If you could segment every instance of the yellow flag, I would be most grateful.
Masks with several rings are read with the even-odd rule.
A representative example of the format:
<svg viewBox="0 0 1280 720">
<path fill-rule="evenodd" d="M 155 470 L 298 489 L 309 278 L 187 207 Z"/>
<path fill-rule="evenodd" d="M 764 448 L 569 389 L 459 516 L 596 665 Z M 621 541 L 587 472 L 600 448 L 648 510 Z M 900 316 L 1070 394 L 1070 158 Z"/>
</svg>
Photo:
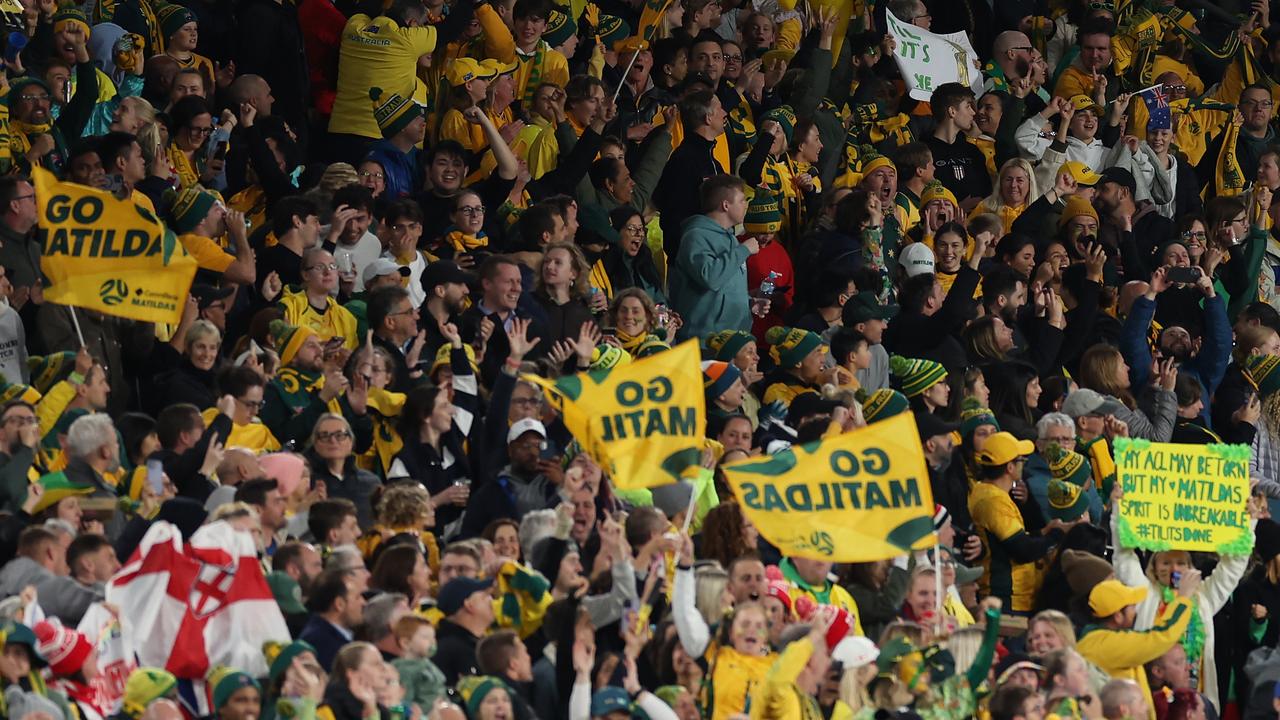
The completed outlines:
<svg viewBox="0 0 1280 720">
<path fill-rule="evenodd" d="M 626 365 L 549 380 L 528 374 L 524 378 L 542 387 L 550 402 L 561 411 L 566 427 L 583 446 L 585 451 L 608 472 L 615 487 L 624 489 L 656 487 L 678 481 L 686 471 L 699 465 L 706 424 L 700 355 L 697 341 L 688 341 L 672 349 Z"/>
<path fill-rule="evenodd" d="M 914 418 L 908 412 L 858 430 L 799 446 L 774 455 L 739 460 L 722 468 L 745 512 L 761 534 L 785 556 L 812 558 L 836 562 L 864 562 L 885 559 L 933 546 L 936 541 L 932 520 L 934 506 L 928 474 Z"/>
<path fill-rule="evenodd" d="M 49 171 L 33 168 L 38 217 L 38 239 L 42 248 L 41 269 L 51 283 L 44 291 L 45 300 L 142 321 L 178 324 L 198 265 L 189 255 L 175 237 L 150 211 L 129 200 L 121 200 L 106 192 L 76 184 L 59 182 Z"/>
</svg>

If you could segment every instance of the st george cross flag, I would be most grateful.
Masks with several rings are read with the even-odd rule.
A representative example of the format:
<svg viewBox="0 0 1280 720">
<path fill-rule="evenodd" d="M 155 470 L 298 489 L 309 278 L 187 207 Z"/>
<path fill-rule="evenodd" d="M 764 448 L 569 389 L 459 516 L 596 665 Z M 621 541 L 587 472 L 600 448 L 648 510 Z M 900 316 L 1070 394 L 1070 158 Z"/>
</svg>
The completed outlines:
<svg viewBox="0 0 1280 720">
<path fill-rule="evenodd" d="M 119 606 L 126 645 L 136 651 L 140 666 L 162 667 L 180 678 L 203 678 L 209 667 L 220 664 L 238 668 L 255 677 L 265 676 L 268 669 L 261 649 L 267 641 L 289 642 L 291 638 L 286 623 L 262 573 L 250 534 L 221 521 L 201 527 L 184 546 L 179 529 L 166 522 L 157 522 L 148 530 L 135 554 L 106 587 L 106 600 Z"/>
<path fill-rule="evenodd" d="M 1138 95 L 1144 100 L 1149 116 L 1146 130 L 1172 130 L 1172 119 L 1169 95 L 1165 92 L 1163 83 L 1138 91 Z"/>
</svg>

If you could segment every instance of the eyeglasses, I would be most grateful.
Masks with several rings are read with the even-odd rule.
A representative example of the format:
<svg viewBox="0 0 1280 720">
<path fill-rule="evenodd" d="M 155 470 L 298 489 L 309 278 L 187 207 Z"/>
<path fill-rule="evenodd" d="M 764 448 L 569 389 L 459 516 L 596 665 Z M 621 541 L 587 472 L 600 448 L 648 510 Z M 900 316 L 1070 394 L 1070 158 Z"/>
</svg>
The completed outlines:
<svg viewBox="0 0 1280 720">
<path fill-rule="evenodd" d="M 1008 48 L 1012 51 L 1024 51 L 1029 52 L 1035 49 L 1031 46 L 1018 46 L 1016 47 Z"/>
<path fill-rule="evenodd" d="M 192 127 L 188 128 L 188 132 L 193 135 L 209 136 L 215 129 L 211 126 L 207 127 Z"/>
<path fill-rule="evenodd" d="M 917 15 L 911 18 L 909 22 L 913 22 L 920 19 L 927 19 L 931 20 L 931 14 L 926 13 L 924 14 Z"/>
<path fill-rule="evenodd" d="M 320 432 L 316 434 L 316 440 L 319 442 L 341 441 L 350 439 L 352 436 L 350 432 L 346 430 L 338 430 L 340 431 L 326 432 Z"/>
<path fill-rule="evenodd" d="M 484 215 L 486 211 L 483 206 L 464 206 L 456 208 L 456 211 L 465 215 L 472 216 L 477 216 Z"/>
<path fill-rule="evenodd" d="M 1266 109 L 1273 108 L 1274 102 L 1270 100 L 1241 100 L 1239 104 L 1242 106 L 1255 106 L 1259 108 Z"/>
<path fill-rule="evenodd" d="M 402 315 L 409 315 L 415 313 L 416 309 L 412 307 L 404 310 L 388 313 L 388 316 L 391 317 Z"/>
<path fill-rule="evenodd" d="M 247 408 L 256 412 L 261 409 L 264 404 L 263 400 L 246 400 L 238 398 L 235 400 Z"/>
<path fill-rule="evenodd" d="M 30 102 L 49 102 L 51 97 L 47 94 L 23 94 L 18 97 L 22 100 Z"/>
<path fill-rule="evenodd" d="M 364 171 L 360 171 L 358 174 L 359 177 L 364 178 L 375 178 L 381 180 L 385 179 L 385 174 L 381 172 Z"/>
<path fill-rule="evenodd" d="M 1178 85 L 1168 84 L 1164 86 L 1164 91 L 1172 93 L 1183 93 L 1187 91 L 1187 87 L 1184 85 Z"/>
<path fill-rule="evenodd" d="M 338 266 L 335 261 L 328 263 L 320 263 L 304 268 L 305 271 L 321 270 L 322 272 L 326 270 L 334 272 L 338 271 Z"/>
<path fill-rule="evenodd" d="M 5 424 L 13 423 L 22 426 L 37 424 L 37 418 L 34 416 L 13 416 L 3 419 Z"/>
<path fill-rule="evenodd" d="M 743 59 L 743 55 L 739 54 L 726 54 L 722 56 L 725 62 L 741 62 Z"/>
<path fill-rule="evenodd" d="M 539 398 L 534 397 L 532 398 L 512 398 L 510 402 L 513 405 L 528 407 L 533 407 L 540 406 L 543 401 Z"/>
<path fill-rule="evenodd" d="M 32 193 L 30 194 L 16 196 L 12 201 L 20 201 L 30 199 L 34 199 L 36 194 Z"/>
<path fill-rule="evenodd" d="M 641 235 L 645 234 L 645 227 L 642 225 L 627 225 L 623 227 L 625 231 L 631 234 L 637 235 Z"/>
</svg>

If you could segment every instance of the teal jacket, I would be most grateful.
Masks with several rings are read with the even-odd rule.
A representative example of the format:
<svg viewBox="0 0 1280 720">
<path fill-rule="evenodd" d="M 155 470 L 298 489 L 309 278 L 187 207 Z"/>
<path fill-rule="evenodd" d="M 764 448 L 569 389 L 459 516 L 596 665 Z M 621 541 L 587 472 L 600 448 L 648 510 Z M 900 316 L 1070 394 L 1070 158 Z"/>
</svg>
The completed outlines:
<svg viewBox="0 0 1280 720">
<path fill-rule="evenodd" d="M 705 215 L 695 215 L 682 222 L 682 236 L 677 256 L 669 271 L 669 296 L 673 307 L 681 316 L 684 323 L 678 334 L 679 339 L 702 338 L 720 330 L 751 331 L 750 299 L 748 295 L 746 261 L 750 253 L 736 238 L 731 229 L 726 229 Z"/>
</svg>

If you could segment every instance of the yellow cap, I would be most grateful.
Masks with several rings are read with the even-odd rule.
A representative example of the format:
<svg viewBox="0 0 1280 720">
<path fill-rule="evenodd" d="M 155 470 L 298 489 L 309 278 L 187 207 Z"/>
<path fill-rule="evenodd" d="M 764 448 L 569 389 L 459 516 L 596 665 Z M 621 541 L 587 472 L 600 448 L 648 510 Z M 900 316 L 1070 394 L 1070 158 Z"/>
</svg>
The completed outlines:
<svg viewBox="0 0 1280 720">
<path fill-rule="evenodd" d="M 1078 186 L 1085 187 L 1091 187 L 1096 185 L 1101 179 L 1101 175 L 1084 163 L 1079 161 L 1069 161 L 1063 163 L 1058 170 L 1059 174 L 1064 173 L 1068 173 L 1076 182 Z"/>
<path fill-rule="evenodd" d="M 509 63 L 505 63 L 495 58 L 485 58 L 481 63 L 482 68 L 491 73 L 494 77 L 505 74 L 515 72 L 519 67 L 519 63 L 514 59 Z"/>
<path fill-rule="evenodd" d="M 1143 600 L 1148 592 L 1146 587 L 1134 587 L 1128 586 L 1115 579 L 1109 579 L 1098 583 L 1090 592 L 1088 598 L 1090 608 L 1097 618 L 1106 618 L 1131 605 L 1135 605 Z"/>
<path fill-rule="evenodd" d="M 1076 111 L 1087 109 L 1092 109 L 1098 117 L 1103 115 L 1103 108 L 1096 103 L 1094 99 L 1084 94 L 1078 94 L 1070 97 L 1069 102 Z"/>
<path fill-rule="evenodd" d="M 460 86 L 474 79 L 487 79 L 495 76 L 495 71 L 491 70 L 472 58 L 462 57 L 456 59 L 450 63 L 446 71 L 446 76 L 450 85 L 454 87 Z"/>
<path fill-rule="evenodd" d="M 999 466 L 1035 452 L 1035 444 L 1028 440 L 1019 440 L 1009 432 L 1003 431 L 990 436 L 985 443 L 983 449 L 974 457 L 979 464 L 987 466 Z"/>
</svg>

